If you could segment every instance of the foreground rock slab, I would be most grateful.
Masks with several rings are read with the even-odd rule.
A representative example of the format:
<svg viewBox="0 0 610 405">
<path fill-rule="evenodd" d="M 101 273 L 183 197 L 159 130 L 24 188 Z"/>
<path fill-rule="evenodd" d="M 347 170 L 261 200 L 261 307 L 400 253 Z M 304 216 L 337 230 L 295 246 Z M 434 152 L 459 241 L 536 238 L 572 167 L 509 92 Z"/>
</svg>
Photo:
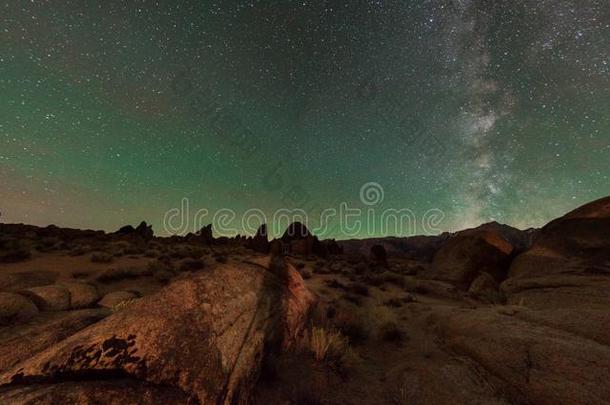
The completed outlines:
<svg viewBox="0 0 610 405">
<path fill-rule="evenodd" d="M 518 404 L 525 398 L 526 402 L 538 404 L 607 404 L 610 399 L 610 387 L 607 383 L 610 379 L 610 347 L 593 340 L 519 318 L 518 312 L 510 313 L 506 311 L 497 311 L 492 308 L 475 310 L 453 311 L 438 322 L 444 344 L 456 354 L 468 357 L 480 365 L 489 373 L 504 381 L 504 386 Z"/>
<path fill-rule="evenodd" d="M 55 384 L 68 381 L 101 380 L 112 378 L 128 378 L 179 391 L 180 396 L 201 403 L 245 403 L 249 398 L 258 374 L 261 358 L 270 345 L 288 346 L 304 325 L 307 312 L 314 300 L 297 271 L 290 267 L 282 267 L 269 262 L 261 264 L 231 263 L 191 277 L 176 281 L 158 293 L 141 299 L 108 317 L 22 362 L 0 376 L 5 393 L 0 395 L 0 402 L 5 402 L 22 386 L 42 383 Z"/>
</svg>

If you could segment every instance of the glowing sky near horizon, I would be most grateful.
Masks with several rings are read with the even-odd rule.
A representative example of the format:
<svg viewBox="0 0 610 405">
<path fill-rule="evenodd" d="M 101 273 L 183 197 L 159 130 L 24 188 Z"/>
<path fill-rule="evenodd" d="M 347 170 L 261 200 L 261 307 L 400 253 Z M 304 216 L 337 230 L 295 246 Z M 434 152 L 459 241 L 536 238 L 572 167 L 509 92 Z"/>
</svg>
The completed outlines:
<svg viewBox="0 0 610 405">
<path fill-rule="evenodd" d="M 203 207 L 212 213 L 224 208 L 235 211 L 238 219 L 247 209 L 258 208 L 270 217 L 279 208 L 303 208 L 315 218 L 321 208 L 337 208 L 342 201 L 362 209 L 360 186 L 371 181 L 382 185 L 385 197 L 374 209 L 409 208 L 419 218 L 431 208 L 445 212 L 441 230 L 456 230 L 494 220 L 520 227 L 539 226 L 579 205 L 610 194 L 610 5 L 607 0 L 517 0 L 498 2 L 469 0 L 375 1 L 96 1 L 10 1 L 0 5 L 0 221 L 111 230 L 146 219 L 162 235 L 164 214 L 188 198 L 192 215 Z M 381 236 L 380 228 L 356 236 Z M 335 227 L 328 237 L 345 237 Z"/>
</svg>

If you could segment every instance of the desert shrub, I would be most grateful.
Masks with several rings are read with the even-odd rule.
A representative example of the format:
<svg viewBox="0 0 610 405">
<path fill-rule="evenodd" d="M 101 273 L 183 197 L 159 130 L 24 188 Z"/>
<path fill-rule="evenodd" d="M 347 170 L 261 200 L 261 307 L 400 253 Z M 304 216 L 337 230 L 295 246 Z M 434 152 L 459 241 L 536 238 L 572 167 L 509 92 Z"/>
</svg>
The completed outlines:
<svg viewBox="0 0 610 405">
<path fill-rule="evenodd" d="M 222 254 L 218 254 L 214 256 L 215 259 L 218 263 L 225 264 L 228 262 L 228 258 L 226 255 Z"/>
<path fill-rule="evenodd" d="M 170 250 L 169 254 L 172 258 L 176 259 L 180 259 L 189 258 L 197 259 L 201 258 L 204 254 L 204 250 L 198 247 L 190 245 L 176 245 Z"/>
<path fill-rule="evenodd" d="M 173 266 L 172 266 L 170 261 L 163 260 L 161 259 L 150 261 L 147 267 L 148 271 L 148 273 L 154 276 L 155 273 L 162 271 L 166 271 L 173 272 L 174 270 Z"/>
<path fill-rule="evenodd" d="M 37 246 L 37 249 L 42 252 L 46 252 L 58 249 L 61 242 L 57 237 L 43 237 L 39 242 Z"/>
<path fill-rule="evenodd" d="M 292 388 L 291 393 L 290 403 L 296 405 L 322 405 L 324 402 L 323 398 L 321 394 L 322 390 L 312 386 L 301 383 L 296 385 Z"/>
<path fill-rule="evenodd" d="M 393 284 L 399 287 L 404 288 L 405 286 L 405 281 L 403 277 L 395 274 L 385 274 L 387 275 L 383 276 L 383 281 L 387 283 Z"/>
<path fill-rule="evenodd" d="M 107 253 L 103 252 L 96 252 L 92 254 L 91 258 L 91 262 L 96 263 L 109 263 L 113 261 L 113 256 Z"/>
<path fill-rule="evenodd" d="M 368 285 L 376 287 L 381 287 L 384 283 L 384 278 L 380 276 L 376 275 L 367 275 L 362 278 L 362 281 Z"/>
<path fill-rule="evenodd" d="M 414 396 L 416 387 L 414 387 L 405 380 L 394 388 L 390 394 L 390 399 L 393 405 L 409 405 L 415 403 L 416 396 Z"/>
<path fill-rule="evenodd" d="M 305 268 L 305 263 L 301 262 L 297 262 L 295 265 L 296 268 L 300 270 L 301 269 Z"/>
<path fill-rule="evenodd" d="M 3 249 L 0 253 L 0 262 L 7 263 L 17 262 L 25 260 L 31 258 L 31 252 L 29 247 L 24 242 L 17 240 L 11 240 L 4 243 Z"/>
<path fill-rule="evenodd" d="M 161 270 L 154 273 L 153 276 L 158 282 L 162 284 L 166 284 L 173 278 L 174 274 L 173 272 L 166 270 Z"/>
<path fill-rule="evenodd" d="M 328 287 L 336 289 L 345 289 L 345 286 L 337 280 L 336 279 L 332 279 L 330 280 L 326 280 L 325 282 Z"/>
<path fill-rule="evenodd" d="M 81 245 L 78 245 L 73 247 L 72 248 L 68 253 L 70 256 L 81 256 L 88 252 L 90 250 L 86 247 Z"/>
<path fill-rule="evenodd" d="M 402 343 L 406 338 L 404 331 L 400 328 L 396 322 L 391 321 L 385 323 L 380 327 L 379 334 L 380 339 L 386 342 L 390 342 L 398 344 Z"/>
<path fill-rule="evenodd" d="M 387 300 L 384 303 L 385 307 L 386 306 L 397 308 L 402 307 L 403 303 L 404 302 L 400 299 L 394 298 Z"/>
<path fill-rule="evenodd" d="M 311 271 L 307 270 L 303 270 L 301 273 L 303 279 L 311 279 L 312 275 Z"/>
<path fill-rule="evenodd" d="M 80 279 L 85 278 L 89 275 L 89 273 L 82 271 L 76 271 L 71 273 L 72 278 Z"/>
<path fill-rule="evenodd" d="M 353 269 L 354 269 L 354 273 L 359 274 L 364 274 L 368 270 L 368 266 L 367 263 L 363 262 L 357 262 L 359 263 L 355 263 Z"/>
<path fill-rule="evenodd" d="M 341 362 L 347 354 L 349 350 L 349 346 L 347 338 L 341 334 L 338 330 L 330 329 L 322 327 L 312 326 L 303 340 L 303 348 L 311 353 L 316 361 L 325 362 L 331 364 L 336 364 Z"/>
<path fill-rule="evenodd" d="M 350 293 L 347 293 L 342 297 L 346 300 L 358 306 L 362 306 L 363 302 L 363 300 L 361 296 Z"/>
<path fill-rule="evenodd" d="M 332 273 L 326 268 L 325 267 L 316 265 L 313 270 L 314 273 L 324 275 Z"/>
<path fill-rule="evenodd" d="M 161 252 L 159 250 L 153 249 L 148 249 L 144 254 L 145 256 L 151 258 L 157 258 L 157 257 L 161 256 Z"/>
<path fill-rule="evenodd" d="M 194 271 L 203 269 L 205 267 L 205 263 L 202 259 L 198 259 L 188 258 L 184 260 L 183 260 L 179 268 L 180 271 Z"/>
<path fill-rule="evenodd" d="M 122 280 L 126 279 L 135 278 L 143 274 L 136 268 L 127 268 L 121 267 L 119 268 L 114 268 L 105 270 L 96 277 L 96 280 L 102 283 L 108 283 Z"/>
<path fill-rule="evenodd" d="M 349 342 L 355 344 L 359 344 L 364 342 L 369 338 L 369 333 L 367 329 L 366 329 L 362 320 L 358 318 L 343 318 L 336 321 L 337 328 L 342 334 L 348 338 Z"/>
<path fill-rule="evenodd" d="M 404 304 L 405 303 L 417 302 L 417 299 L 412 295 L 407 293 L 401 300 Z"/>
<path fill-rule="evenodd" d="M 355 294 L 363 296 L 367 296 L 369 295 L 369 291 L 368 286 L 362 283 L 352 283 L 348 288 L 350 292 L 351 292 Z"/>
</svg>

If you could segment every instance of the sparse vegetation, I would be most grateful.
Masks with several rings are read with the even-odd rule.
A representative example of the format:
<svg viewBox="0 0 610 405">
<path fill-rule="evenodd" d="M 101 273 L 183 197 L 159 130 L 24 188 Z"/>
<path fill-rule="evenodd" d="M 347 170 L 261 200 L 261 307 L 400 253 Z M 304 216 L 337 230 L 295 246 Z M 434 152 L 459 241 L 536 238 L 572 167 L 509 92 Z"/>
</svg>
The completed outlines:
<svg viewBox="0 0 610 405">
<path fill-rule="evenodd" d="M 188 258 L 184 260 L 183 260 L 179 268 L 180 271 L 195 271 L 203 269 L 205 267 L 205 263 L 202 259 L 198 259 Z"/>
<path fill-rule="evenodd" d="M 121 267 L 117 268 L 113 268 L 105 270 L 96 277 L 96 280 L 102 283 L 108 283 L 122 280 L 126 279 L 135 278 L 144 275 L 144 272 L 137 268 L 127 267 Z"/>
<path fill-rule="evenodd" d="M 167 284 L 172 279 L 174 275 L 175 274 L 170 271 L 166 270 L 161 270 L 154 273 L 153 276 L 159 283 L 163 284 Z"/>
<path fill-rule="evenodd" d="M 224 254 L 218 254 L 214 256 L 215 259 L 218 263 L 225 264 L 228 262 L 228 257 Z"/>
<path fill-rule="evenodd" d="M 91 262 L 96 263 L 111 263 L 113 260 L 113 256 L 107 253 L 103 252 L 96 252 L 92 254 L 91 258 Z"/>
<path fill-rule="evenodd" d="M 362 283 L 352 283 L 348 288 L 350 292 L 351 292 L 355 294 L 363 296 L 367 296 L 369 295 L 369 291 L 368 286 Z"/>
<path fill-rule="evenodd" d="M 404 332 L 399 326 L 396 322 L 391 321 L 383 324 L 380 329 L 379 332 L 380 339 L 386 342 L 392 342 L 390 343 L 400 344 L 404 342 L 406 338 L 406 336 Z"/>
<path fill-rule="evenodd" d="M 400 299 L 394 298 L 387 300 L 384 303 L 385 307 L 386 306 L 397 308 L 402 307 L 403 303 L 404 302 Z"/>
<path fill-rule="evenodd" d="M 17 240 L 10 240 L 2 244 L 4 245 L 0 251 L 0 263 L 9 263 L 22 261 L 31 258 L 31 251 L 29 247 L 24 242 Z"/>
<path fill-rule="evenodd" d="M 301 348 L 310 352 L 316 361 L 323 361 L 332 365 L 337 365 L 343 361 L 349 350 L 349 345 L 348 340 L 340 331 L 316 326 L 312 326 L 302 341 Z"/>
</svg>

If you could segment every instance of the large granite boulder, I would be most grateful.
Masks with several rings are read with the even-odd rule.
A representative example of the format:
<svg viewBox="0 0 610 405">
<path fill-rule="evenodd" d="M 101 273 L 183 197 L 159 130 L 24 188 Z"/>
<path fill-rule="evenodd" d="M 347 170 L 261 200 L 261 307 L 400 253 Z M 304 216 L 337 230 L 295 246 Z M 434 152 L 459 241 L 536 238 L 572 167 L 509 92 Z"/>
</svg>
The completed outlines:
<svg viewBox="0 0 610 405">
<path fill-rule="evenodd" d="M 101 308 L 48 313 L 23 324 L 0 329 L 0 370 L 4 371 L 59 342 L 64 339 L 107 316 L 111 312 Z"/>
<path fill-rule="evenodd" d="M 70 294 L 70 309 L 76 309 L 87 308 L 96 304 L 100 297 L 96 286 L 91 284 L 79 282 L 69 282 L 60 284 L 61 287 L 66 289 Z"/>
<path fill-rule="evenodd" d="M 70 308 L 70 291 L 63 286 L 55 285 L 35 287 L 22 291 L 21 294 L 26 296 L 32 300 L 41 311 L 62 311 Z"/>
<path fill-rule="evenodd" d="M 448 240 L 439 250 L 434 257 L 431 270 L 425 275 L 432 279 L 449 282 L 466 290 L 474 280 L 482 272 L 490 274 L 495 280 L 499 282 L 505 279 L 513 250 L 513 246 L 502 237 L 500 233 L 492 231 L 483 231 L 464 235 L 456 236 Z"/>
<path fill-rule="evenodd" d="M 38 309 L 34 303 L 28 298 L 18 294 L 5 292 L 0 294 L 0 326 L 6 326 L 26 322 L 38 314 Z"/>
<path fill-rule="evenodd" d="M 531 248 L 514 259 L 508 273 L 509 278 L 501 286 L 502 290 L 508 297 L 510 303 L 521 303 L 533 308 L 564 308 L 579 307 L 607 309 L 610 305 L 610 229 L 610 196 L 583 206 L 548 224 L 539 231 Z"/>
<path fill-rule="evenodd" d="M 442 343 L 453 353 L 470 358 L 486 370 L 489 374 L 501 379 L 505 391 L 510 393 L 514 403 L 551 404 L 606 404 L 610 398 L 610 385 L 606 383 L 610 378 L 610 347 L 582 335 L 552 328 L 532 321 L 529 315 L 521 316 L 519 308 L 513 310 L 509 307 L 505 309 L 488 308 L 475 310 L 450 311 L 444 316 L 439 316 L 437 324 Z M 537 312 L 524 309 L 524 313 L 537 317 Z M 597 319 L 584 322 L 591 323 Z"/>
<path fill-rule="evenodd" d="M 288 347 L 306 325 L 308 312 L 314 300 L 297 271 L 289 266 L 273 266 L 269 261 L 259 263 L 229 264 L 174 282 L 156 294 L 142 298 L 122 310 L 33 356 L 0 375 L 0 385 L 5 385 L 6 395 L 0 394 L 0 401 L 6 402 L 24 385 L 46 383 L 44 390 L 67 379 L 82 380 L 79 375 L 93 380 L 116 376 L 152 384 L 181 392 L 184 396 L 204 404 L 234 404 L 247 403 L 250 399 L 264 353 L 274 347 Z"/>
<path fill-rule="evenodd" d="M 33 271 L 26 271 L 10 273 L 0 273 L 0 291 L 14 291 L 52 284 L 56 281 L 59 276 L 59 272 L 35 270 Z"/>
</svg>

